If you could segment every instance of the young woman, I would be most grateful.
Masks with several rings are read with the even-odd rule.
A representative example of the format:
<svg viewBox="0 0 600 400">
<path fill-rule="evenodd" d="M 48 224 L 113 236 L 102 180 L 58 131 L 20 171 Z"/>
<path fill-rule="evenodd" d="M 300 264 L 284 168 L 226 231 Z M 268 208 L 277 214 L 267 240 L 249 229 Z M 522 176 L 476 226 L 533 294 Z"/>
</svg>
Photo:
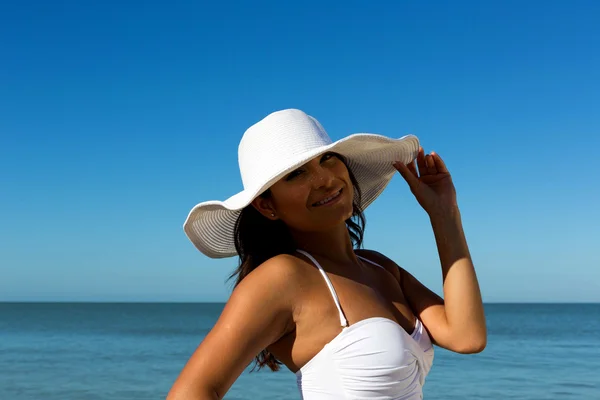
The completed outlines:
<svg viewBox="0 0 600 400">
<path fill-rule="evenodd" d="M 316 119 L 299 110 L 290 109 L 271 114 L 248 129 L 239 144 L 239 165 L 245 190 L 223 201 L 202 202 L 192 209 L 184 225 L 185 233 L 200 251 L 212 258 L 240 256 L 235 288 L 218 321 L 191 357 L 170 391 L 168 400 L 198 399 L 221 399 L 252 360 L 275 371 L 282 364 L 296 374 L 300 394 L 304 400 L 344 399 L 421 399 L 423 383 L 433 363 L 433 344 L 460 353 L 481 352 L 486 344 L 486 325 L 478 282 L 463 230 L 452 179 L 440 156 L 434 153 L 425 154 L 416 137 L 410 135 L 397 139 L 371 134 L 355 134 L 333 143 Z M 397 171 L 404 178 L 416 199 L 427 213 L 436 239 L 442 271 L 444 299 L 435 294 L 392 260 L 377 251 L 361 249 L 364 230 L 363 210 L 376 199 Z M 398 224 L 390 214 L 391 229 Z"/>
</svg>

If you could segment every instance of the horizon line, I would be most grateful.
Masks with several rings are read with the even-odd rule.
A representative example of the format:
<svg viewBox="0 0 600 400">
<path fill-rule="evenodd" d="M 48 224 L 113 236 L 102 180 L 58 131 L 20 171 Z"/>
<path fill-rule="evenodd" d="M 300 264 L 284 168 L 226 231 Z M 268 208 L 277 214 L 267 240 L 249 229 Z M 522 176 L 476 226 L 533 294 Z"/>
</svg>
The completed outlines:
<svg viewBox="0 0 600 400">
<path fill-rule="evenodd" d="M 0 304 L 226 304 L 228 301 L 210 301 L 188 300 L 130 300 L 0 300 Z M 600 301 L 538 301 L 484 301 L 483 304 L 498 305 L 521 304 L 529 304 L 534 305 L 538 304 L 543 305 L 554 305 L 571 304 L 575 305 L 580 304 L 600 304 Z"/>
</svg>

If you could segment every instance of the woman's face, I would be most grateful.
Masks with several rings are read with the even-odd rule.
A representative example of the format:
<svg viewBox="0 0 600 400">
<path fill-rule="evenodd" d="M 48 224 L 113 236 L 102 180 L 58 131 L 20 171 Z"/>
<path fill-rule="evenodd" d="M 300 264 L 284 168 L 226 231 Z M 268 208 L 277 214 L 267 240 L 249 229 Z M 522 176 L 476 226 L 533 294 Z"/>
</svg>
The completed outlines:
<svg viewBox="0 0 600 400">
<path fill-rule="evenodd" d="M 262 214 L 271 219 L 280 219 L 289 227 L 296 230 L 305 232 L 326 230 L 340 224 L 352 216 L 354 191 L 347 167 L 334 153 L 327 153 L 317 157 L 285 176 L 269 188 L 272 196 L 255 200 L 255 206 Z M 271 214 L 275 214 L 274 218 Z"/>
</svg>

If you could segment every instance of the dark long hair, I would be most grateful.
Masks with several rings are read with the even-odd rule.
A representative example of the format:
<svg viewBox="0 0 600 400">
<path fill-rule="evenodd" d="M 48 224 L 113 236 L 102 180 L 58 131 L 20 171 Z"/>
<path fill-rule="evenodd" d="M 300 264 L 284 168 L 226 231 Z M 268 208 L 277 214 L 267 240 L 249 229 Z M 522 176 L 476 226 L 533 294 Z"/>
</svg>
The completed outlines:
<svg viewBox="0 0 600 400">
<path fill-rule="evenodd" d="M 236 222 L 235 229 L 235 244 L 239 259 L 239 265 L 229 278 L 235 278 L 235 287 L 250 273 L 262 263 L 279 254 L 294 254 L 296 246 L 287 226 L 280 220 L 272 221 L 261 214 L 250 204 L 242 210 Z M 335 154 L 346 166 L 354 189 L 353 215 L 345 221 L 350 237 L 355 248 L 361 248 L 363 240 L 366 221 L 361 205 L 361 192 L 355 177 L 348 166 L 347 162 L 341 155 Z M 278 371 L 281 364 L 271 353 L 265 349 L 256 356 L 254 368 L 260 369 L 267 365 L 272 371 Z M 268 190 L 260 196 L 266 198 L 271 197 L 271 192 Z"/>
</svg>

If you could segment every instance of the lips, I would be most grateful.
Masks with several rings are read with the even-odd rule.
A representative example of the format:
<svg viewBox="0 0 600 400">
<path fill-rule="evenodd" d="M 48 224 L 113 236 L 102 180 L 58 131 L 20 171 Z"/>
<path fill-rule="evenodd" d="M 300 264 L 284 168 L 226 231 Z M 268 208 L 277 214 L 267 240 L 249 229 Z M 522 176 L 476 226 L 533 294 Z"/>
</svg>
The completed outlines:
<svg viewBox="0 0 600 400">
<path fill-rule="evenodd" d="M 340 189 L 336 191 L 328 195 L 328 196 L 321 200 L 313 204 L 313 206 L 320 206 L 325 205 L 331 202 L 337 198 L 341 195 L 342 189 Z"/>
</svg>

